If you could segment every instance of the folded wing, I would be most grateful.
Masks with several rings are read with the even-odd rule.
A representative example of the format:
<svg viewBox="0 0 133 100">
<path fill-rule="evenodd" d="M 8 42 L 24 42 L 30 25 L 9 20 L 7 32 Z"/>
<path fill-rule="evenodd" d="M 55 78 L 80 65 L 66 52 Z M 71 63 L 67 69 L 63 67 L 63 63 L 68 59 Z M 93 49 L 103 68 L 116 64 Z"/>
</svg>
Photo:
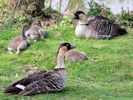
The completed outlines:
<svg viewBox="0 0 133 100">
<path fill-rule="evenodd" d="M 64 90 L 64 87 L 62 79 L 59 77 L 57 76 L 59 75 L 52 75 L 46 78 L 35 81 L 25 87 L 26 88 L 19 93 L 19 94 L 25 96 L 27 96 L 28 94 L 28 96 L 40 93 L 49 92 L 57 92 L 62 90 L 63 88 Z"/>
<path fill-rule="evenodd" d="M 24 88 L 28 85 L 35 81 L 41 80 L 43 78 L 47 77 L 52 73 L 48 71 L 41 71 L 41 72 L 30 74 L 32 75 L 29 75 L 26 77 L 14 83 L 8 87 L 4 90 L 5 93 L 9 93 L 13 94 L 16 93 L 17 94 L 23 90 L 22 88 L 18 88 L 17 86 L 20 86 Z"/>
</svg>

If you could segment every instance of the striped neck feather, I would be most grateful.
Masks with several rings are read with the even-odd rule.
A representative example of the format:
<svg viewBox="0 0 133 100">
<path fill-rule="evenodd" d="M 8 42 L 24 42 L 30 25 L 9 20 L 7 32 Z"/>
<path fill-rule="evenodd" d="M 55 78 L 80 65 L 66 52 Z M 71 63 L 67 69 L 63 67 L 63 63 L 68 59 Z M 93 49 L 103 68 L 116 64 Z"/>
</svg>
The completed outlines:
<svg viewBox="0 0 133 100">
<path fill-rule="evenodd" d="M 87 17 L 84 17 L 81 21 L 80 19 L 78 23 L 82 25 L 83 23 L 83 25 L 87 23 L 88 21 Z"/>
<path fill-rule="evenodd" d="M 64 58 L 65 52 L 60 50 L 57 57 L 57 63 L 55 69 L 58 69 L 65 68 L 64 60 L 65 56 Z"/>
</svg>

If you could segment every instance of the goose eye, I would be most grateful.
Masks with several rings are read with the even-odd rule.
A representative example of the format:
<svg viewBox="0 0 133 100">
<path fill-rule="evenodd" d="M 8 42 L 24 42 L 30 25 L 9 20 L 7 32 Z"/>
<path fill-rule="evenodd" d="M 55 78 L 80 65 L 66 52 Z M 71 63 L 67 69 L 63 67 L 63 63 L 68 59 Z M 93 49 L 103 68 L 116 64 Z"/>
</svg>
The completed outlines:
<svg viewBox="0 0 133 100">
<path fill-rule="evenodd" d="M 69 44 L 67 44 L 65 45 L 69 48 L 70 47 Z"/>
</svg>

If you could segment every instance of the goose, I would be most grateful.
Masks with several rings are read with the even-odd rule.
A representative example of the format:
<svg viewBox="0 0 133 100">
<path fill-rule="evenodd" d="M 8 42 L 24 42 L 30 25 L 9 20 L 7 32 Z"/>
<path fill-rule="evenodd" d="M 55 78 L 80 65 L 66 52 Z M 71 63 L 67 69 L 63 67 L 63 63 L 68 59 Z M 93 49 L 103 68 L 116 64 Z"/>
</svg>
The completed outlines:
<svg viewBox="0 0 133 100">
<path fill-rule="evenodd" d="M 126 29 L 122 28 L 117 24 L 107 18 L 106 18 L 102 16 L 94 16 L 88 17 L 84 12 L 80 11 L 76 11 L 73 15 L 73 18 L 71 18 L 77 22 L 77 24 L 75 29 L 75 33 L 77 37 L 84 38 L 89 38 L 104 39 L 111 39 L 113 37 L 126 34 L 126 32 L 127 34 Z"/>
<path fill-rule="evenodd" d="M 66 42 L 61 44 L 60 45 L 58 49 L 57 56 L 57 63 L 55 67 L 54 71 L 46 71 L 48 70 L 40 71 L 41 72 L 31 74 L 24 78 L 14 83 L 8 87 L 4 90 L 4 93 L 17 94 L 24 96 L 29 96 L 41 93 L 50 92 L 59 92 L 63 90 L 64 90 L 67 78 L 66 70 L 65 68 L 64 59 L 65 53 L 69 50 L 74 48 L 74 46 L 73 46 L 69 43 Z"/>
<path fill-rule="evenodd" d="M 41 22 L 39 21 L 33 21 L 30 27 L 25 33 L 25 37 L 27 37 L 29 39 L 34 40 L 35 43 L 38 39 L 39 40 L 44 39 L 45 35 L 45 31 L 44 33 L 42 26 L 41 28 Z"/>
<path fill-rule="evenodd" d="M 17 36 L 11 40 L 9 44 L 8 43 L 7 51 L 11 54 L 16 51 L 16 54 L 19 54 L 21 50 L 23 50 L 27 48 L 29 44 L 29 42 L 25 36 L 24 35 L 25 30 L 27 30 L 27 26 L 25 25 L 24 24 L 22 32 L 22 36 Z"/>
<path fill-rule="evenodd" d="M 87 55 L 83 52 L 73 49 L 72 49 L 68 51 L 67 51 L 65 55 L 65 61 L 70 62 L 77 62 L 81 61 L 88 60 L 88 59 Z"/>
</svg>

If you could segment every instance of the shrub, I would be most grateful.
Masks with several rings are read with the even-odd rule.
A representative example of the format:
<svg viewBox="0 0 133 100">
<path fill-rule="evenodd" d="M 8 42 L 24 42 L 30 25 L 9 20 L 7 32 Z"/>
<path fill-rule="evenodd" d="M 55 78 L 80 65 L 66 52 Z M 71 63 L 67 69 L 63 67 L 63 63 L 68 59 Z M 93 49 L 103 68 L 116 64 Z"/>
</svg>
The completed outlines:
<svg viewBox="0 0 133 100">
<path fill-rule="evenodd" d="M 68 34 L 70 31 L 71 30 L 73 32 L 74 27 L 71 23 L 70 25 L 71 19 L 71 17 L 69 16 L 64 16 L 61 22 L 59 22 L 48 28 L 47 30 L 49 33 L 48 37 L 56 37 L 56 38 L 60 36 L 61 37 L 68 37 L 67 33 L 66 35 L 67 31 L 69 31 Z"/>
<path fill-rule="evenodd" d="M 51 18 L 55 20 L 57 21 L 55 22 L 60 22 L 62 20 L 63 16 L 57 11 L 49 7 L 47 8 L 42 9 L 42 13 L 45 15 L 43 16 L 46 20 L 46 18 Z"/>
<path fill-rule="evenodd" d="M 96 2 L 92 0 L 89 2 L 88 1 L 89 10 L 88 8 L 88 13 L 86 13 L 90 16 L 103 16 L 109 18 L 109 19 L 114 21 L 116 18 L 115 14 L 114 16 L 113 14 L 110 9 L 111 8 L 107 8 L 104 4 L 100 5 Z"/>
<path fill-rule="evenodd" d="M 1 17 L 0 23 L 2 23 L 4 27 L 12 27 L 14 25 L 21 26 L 23 24 L 28 22 L 29 23 L 30 22 L 32 18 L 24 13 L 23 10 L 21 10 L 13 12 L 9 11 L 5 9 L 0 11 L 1 15 L 2 19 Z"/>
<path fill-rule="evenodd" d="M 127 11 L 122 8 L 121 14 L 119 14 L 117 15 L 118 19 L 118 23 L 124 26 L 132 27 L 133 29 L 133 11 L 130 12 L 129 10 Z"/>
<path fill-rule="evenodd" d="M 114 21 L 115 21 L 121 25 L 125 26 L 126 27 L 133 27 L 133 11 L 128 11 L 130 10 L 127 11 L 122 8 L 122 10 L 120 14 L 115 15 L 111 12 L 110 8 L 107 8 L 104 4 L 100 5 L 94 1 L 92 0 L 88 3 L 89 5 L 88 13 L 86 13 L 90 16 L 102 16 L 106 17 L 111 20 Z"/>
</svg>

